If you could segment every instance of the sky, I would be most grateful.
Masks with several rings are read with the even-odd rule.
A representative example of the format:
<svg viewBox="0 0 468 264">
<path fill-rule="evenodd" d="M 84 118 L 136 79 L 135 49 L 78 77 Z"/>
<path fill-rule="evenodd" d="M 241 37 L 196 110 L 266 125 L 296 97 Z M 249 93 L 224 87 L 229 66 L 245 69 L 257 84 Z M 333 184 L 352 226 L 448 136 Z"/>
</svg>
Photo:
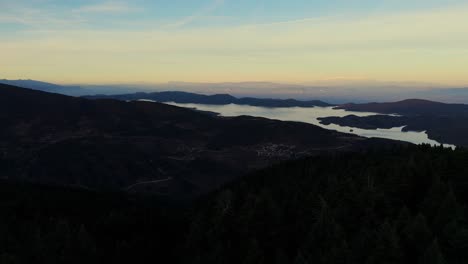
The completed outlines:
<svg viewBox="0 0 468 264">
<path fill-rule="evenodd" d="M 171 81 L 194 82 L 230 82 L 263 81 L 289 83 L 311 83 L 329 80 L 360 80 L 433 83 L 448 86 L 468 86 L 468 0 L 462 0 L 287 0 L 134 0 L 130 1 L 122 0 L 0 0 L 0 79 L 33 79 L 64 84 L 144 83 L 162 83 Z"/>
</svg>

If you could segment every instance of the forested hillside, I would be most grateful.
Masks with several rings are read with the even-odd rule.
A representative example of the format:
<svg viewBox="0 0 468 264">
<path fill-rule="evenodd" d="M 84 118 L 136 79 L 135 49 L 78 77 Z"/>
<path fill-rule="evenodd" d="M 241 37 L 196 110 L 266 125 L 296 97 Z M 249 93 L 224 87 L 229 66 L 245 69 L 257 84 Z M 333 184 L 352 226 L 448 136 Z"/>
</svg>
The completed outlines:
<svg viewBox="0 0 468 264">
<path fill-rule="evenodd" d="M 87 189 L 100 190 L 127 190 L 131 192 L 162 193 L 177 199 L 191 198 L 210 191 L 242 175 L 276 162 L 338 149 L 347 151 L 373 144 L 373 140 L 327 130 L 306 123 L 284 122 L 247 116 L 227 118 L 219 117 L 193 110 L 158 103 L 142 102 L 127 102 L 107 99 L 99 100 L 90 100 L 49 93 L 0 84 L 0 174 L 0 178 L 27 180 L 33 182 L 77 186 Z"/>
<path fill-rule="evenodd" d="M 148 263 L 285 263 L 455 263 L 465 263 L 468 258 L 468 226 L 466 215 L 468 199 L 468 152 L 462 149 L 452 150 L 422 146 L 396 146 L 392 149 L 369 151 L 365 153 L 337 153 L 283 163 L 248 176 L 190 204 L 174 204 L 156 197 L 148 198 L 115 194 L 64 190 L 57 188 L 2 183 L 0 221 L 1 263 Z"/>
</svg>

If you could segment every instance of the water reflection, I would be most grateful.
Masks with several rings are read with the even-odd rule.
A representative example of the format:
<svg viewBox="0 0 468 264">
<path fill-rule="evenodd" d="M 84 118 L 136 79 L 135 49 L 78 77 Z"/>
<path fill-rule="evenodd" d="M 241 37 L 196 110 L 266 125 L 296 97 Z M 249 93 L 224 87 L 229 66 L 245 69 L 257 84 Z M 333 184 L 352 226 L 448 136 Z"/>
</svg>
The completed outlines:
<svg viewBox="0 0 468 264">
<path fill-rule="evenodd" d="M 215 112 L 227 117 L 246 115 L 286 121 L 295 121 L 308 123 L 316 125 L 326 129 L 340 131 L 338 132 L 350 133 L 369 138 L 376 137 L 410 142 L 416 144 L 423 144 L 440 145 L 440 143 L 428 138 L 427 132 L 415 132 L 411 131 L 407 132 L 402 131 L 403 127 L 396 127 L 389 129 L 363 129 L 351 127 L 341 126 L 333 124 L 327 125 L 321 124 L 318 118 L 334 116 L 343 117 L 349 115 L 354 115 L 363 117 L 375 115 L 378 113 L 366 112 L 358 112 L 348 111 L 341 109 L 333 109 L 333 107 L 323 107 L 305 108 L 301 107 L 281 108 L 271 108 L 231 104 L 229 105 L 214 105 L 192 104 L 181 104 L 172 102 L 167 104 L 169 104 L 181 107 L 194 108 L 199 110 Z M 446 145 L 444 146 L 455 148 L 453 145 Z"/>
</svg>

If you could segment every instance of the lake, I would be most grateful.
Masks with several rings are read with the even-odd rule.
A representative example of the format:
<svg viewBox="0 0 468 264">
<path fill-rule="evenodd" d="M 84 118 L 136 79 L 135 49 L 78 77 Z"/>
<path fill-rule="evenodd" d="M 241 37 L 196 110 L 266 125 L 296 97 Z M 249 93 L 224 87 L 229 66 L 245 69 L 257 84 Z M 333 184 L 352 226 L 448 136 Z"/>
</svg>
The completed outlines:
<svg viewBox="0 0 468 264">
<path fill-rule="evenodd" d="M 223 105 L 184 104 L 169 102 L 171 105 L 188 108 L 194 108 L 199 110 L 219 113 L 221 116 L 230 117 L 245 115 L 279 120 L 284 121 L 293 121 L 309 123 L 319 126 L 326 129 L 353 134 L 369 138 L 381 138 L 405 141 L 417 144 L 423 144 L 440 145 L 442 144 L 434 140 L 430 139 L 425 131 L 421 132 L 416 132 L 412 131 L 406 132 L 402 131 L 403 127 L 396 127 L 389 129 L 363 129 L 351 127 L 341 126 L 333 124 L 327 125 L 321 124 L 317 118 L 334 116 L 343 117 L 348 115 L 365 116 L 377 115 L 377 113 L 367 112 L 358 112 L 348 111 L 341 109 L 333 109 L 333 107 L 319 107 L 307 108 L 301 107 L 279 108 L 272 108 L 233 104 Z M 455 148 L 454 145 L 443 144 L 447 147 Z"/>
</svg>

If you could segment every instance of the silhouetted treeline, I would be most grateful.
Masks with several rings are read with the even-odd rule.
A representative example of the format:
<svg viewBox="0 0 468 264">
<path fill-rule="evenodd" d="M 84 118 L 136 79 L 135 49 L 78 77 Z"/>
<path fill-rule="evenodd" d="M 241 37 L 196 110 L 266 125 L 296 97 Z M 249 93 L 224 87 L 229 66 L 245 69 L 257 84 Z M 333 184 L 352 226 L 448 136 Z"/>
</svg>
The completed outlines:
<svg viewBox="0 0 468 264">
<path fill-rule="evenodd" d="M 104 263 L 144 263 L 148 260 L 167 260 L 175 256 L 174 251 L 186 232 L 183 228 L 187 225 L 182 220 L 183 207 L 178 204 L 166 201 L 160 198 L 143 197 L 128 197 L 122 194 L 114 193 L 97 193 L 60 187 L 52 187 L 21 184 L 1 183 L 0 188 L 0 263 L 77 263 L 81 264 Z"/>
<path fill-rule="evenodd" d="M 327 155 L 283 163 L 245 177 L 190 205 L 180 205 L 154 198 L 128 197 L 117 194 L 100 194 L 56 188 L 3 184 L 0 202 L 0 263 L 264 263 L 354 263 L 358 264 L 385 263 L 448 263 L 465 263 L 468 259 L 468 227 L 466 212 L 468 201 L 468 151 L 416 146 L 400 147 L 389 150 Z"/>
<path fill-rule="evenodd" d="M 208 206 L 200 210 L 192 223 L 191 232 L 187 241 L 188 257 L 197 256 L 200 263 L 465 263 L 468 258 L 468 228 L 466 220 L 465 209 L 468 199 L 468 153 L 463 150 L 453 151 L 424 146 L 396 149 L 384 152 L 372 152 L 365 154 L 349 154 L 334 156 L 325 156 L 282 164 L 258 173 L 228 187 L 219 193 Z"/>
</svg>

